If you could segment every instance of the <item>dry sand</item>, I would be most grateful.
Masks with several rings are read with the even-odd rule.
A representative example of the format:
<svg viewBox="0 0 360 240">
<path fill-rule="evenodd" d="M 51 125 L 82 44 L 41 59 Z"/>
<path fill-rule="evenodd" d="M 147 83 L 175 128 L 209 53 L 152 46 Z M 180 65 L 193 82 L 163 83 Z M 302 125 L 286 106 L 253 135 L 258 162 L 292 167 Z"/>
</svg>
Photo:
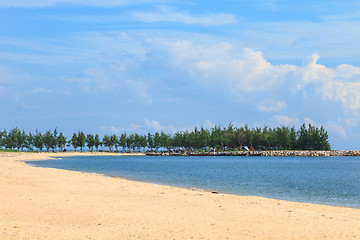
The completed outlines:
<svg viewBox="0 0 360 240">
<path fill-rule="evenodd" d="M 219 194 L 131 181 L 85 173 L 33 167 L 18 160 L 42 159 L 65 154 L 23 153 L 0 153 L 0 240 L 15 239 L 67 239 L 97 239 L 101 240 L 114 239 L 276 239 L 310 239 L 314 240 L 325 239 L 360 239 L 360 209 L 334 207 L 311 204 L 290 202 L 254 197 Z"/>
</svg>

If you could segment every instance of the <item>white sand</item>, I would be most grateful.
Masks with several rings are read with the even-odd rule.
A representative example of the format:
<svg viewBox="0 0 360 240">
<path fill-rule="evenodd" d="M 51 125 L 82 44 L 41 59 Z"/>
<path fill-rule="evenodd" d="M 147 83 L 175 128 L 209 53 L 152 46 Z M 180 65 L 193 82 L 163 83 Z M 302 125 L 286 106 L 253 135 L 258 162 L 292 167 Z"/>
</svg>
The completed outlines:
<svg viewBox="0 0 360 240">
<path fill-rule="evenodd" d="M 360 239 L 360 209 L 354 209 L 290 202 L 254 197 L 219 194 L 137 182 L 85 173 L 54 169 L 32 167 L 18 160 L 44 159 L 54 156 L 70 155 L 75 153 L 48 154 L 44 153 L 0 153 L 0 239 L 30 239 L 103 239 L 234 239 L 310 239 L 314 240 L 325 239 Z"/>
</svg>

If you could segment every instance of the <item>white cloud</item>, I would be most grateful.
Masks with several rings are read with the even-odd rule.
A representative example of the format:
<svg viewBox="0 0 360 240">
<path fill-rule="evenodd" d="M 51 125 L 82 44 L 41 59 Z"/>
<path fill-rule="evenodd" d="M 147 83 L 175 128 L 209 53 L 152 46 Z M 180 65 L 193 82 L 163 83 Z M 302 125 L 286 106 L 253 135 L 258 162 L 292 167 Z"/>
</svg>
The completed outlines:
<svg viewBox="0 0 360 240">
<path fill-rule="evenodd" d="M 105 132 L 108 132 L 112 134 L 116 134 L 117 135 L 122 133 L 125 132 L 125 129 L 121 127 L 109 126 L 101 126 L 100 129 Z"/>
<path fill-rule="evenodd" d="M 33 109 L 34 107 L 29 102 L 27 98 L 23 93 L 19 92 L 16 92 L 12 94 L 11 100 L 13 104 L 17 107 L 21 109 L 27 110 L 28 109 Z"/>
<path fill-rule="evenodd" d="M 144 121 L 147 127 L 154 130 L 158 132 L 163 130 L 163 129 L 159 122 L 154 120 L 151 121 L 147 119 L 144 119 Z"/>
<path fill-rule="evenodd" d="M 125 132 L 128 133 L 133 133 L 146 134 L 149 132 L 164 132 L 167 134 L 173 134 L 180 131 L 193 131 L 196 126 L 199 130 L 202 127 L 209 130 L 215 127 L 216 124 L 207 119 L 203 123 L 199 124 L 194 124 L 180 127 L 172 125 L 162 125 L 159 121 L 155 120 L 150 120 L 146 118 L 144 120 L 144 126 L 136 124 L 130 124 L 130 127 L 125 128 L 123 127 L 109 126 L 105 126 L 99 127 L 102 131 L 118 135 Z M 242 123 L 232 122 L 233 127 L 242 127 L 246 124 Z"/>
<path fill-rule="evenodd" d="M 323 57 L 333 62 L 344 61 L 357 61 L 360 52 L 360 48 L 356 45 L 360 36 L 360 32 L 353 29 L 360 29 L 360 21 L 353 19 L 338 19 L 336 20 L 322 19 L 314 21 L 306 18 L 298 21 L 260 21 L 246 22 L 242 25 L 245 29 L 240 32 L 238 37 L 246 42 L 248 47 L 255 49 L 261 49 L 266 52 L 267 57 L 278 60 L 291 59 L 297 61 L 316 51 Z M 342 12 L 349 13 L 349 9 Z"/>
<path fill-rule="evenodd" d="M 296 118 L 292 118 L 288 116 L 282 115 L 276 115 L 272 117 L 276 120 L 276 121 L 278 124 L 288 126 L 299 126 L 300 124 L 300 120 Z"/>
<path fill-rule="evenodd" d="M 99 14 L 93 15 L 89 14 L 85 15 L 81 14 L 82 15 L 70 15 L 63 14 L 59 15 L 54 15 L 44 16 L 43 19 L 49 20 L 47 19 L 53 20 L 67 22 L 84 22 L 99 23 L 120 22 L 128 22 L 131 17 L 131 16 L 123 14 L 124 15 L 103 15 Z"/>
<path fill-rule="evenodd" d="M 54 92 L 54 91 L 50 89 L 40 88 L 35 88 L 31 90 L 32 93 L 37 94 L 46 93 L 50 93 Z"/>
<path fill-rule="evenodd" d="M 156 74 L 155 78 L 161 85 L 170 86 L 171 74 L 182 73 L 184 81 L 197 83 L 207 88 L 219 88 L 230 93 L 235 100 L 245 100 L 252 95 L 256 102 L 252 102 L 260 111 L 269 112 L 281 112 L 287 108 L 287 104 L 276 99 L 280 91 L 287 92 L 291 90 L 304 92 L 305 97 L 307 92 L 315 93 L 323 100 L 332 103 L 342 103 L 345 114 L 354 115 L 360 112 L 360 67 L 344 64 L 334 67 L 328 67 L 318 63 L 319 55 L 314 53 L 300 66 L 288 64 L 273 64 L 264 57 L 261 51 L 255 51 L 249 48 L 242 49 L 235 44 L 206 35 L 171 32 L 133 31 L 133 32 L 85 33 L 70 37 L 64 42 L 74 42 L 75 46 L 80 46 L 75 53 L 75 59 L 82 59 L 83 65 L 90 63 L 95 67 L 85 69 L 82 73 L 70 75 L 63 78 L 68 81 L 76 82 L 83 93 L 95 93 L 110 92 L 122 87 L 128 93 L 132 94 L 134 98 L 146 103 L 154 103 L 158 98 L 151 92 L 154 90 L 151 78 L 146 71 Z M 0 73 L 3 73 L 0 82 L 7 78 L 14 79 L 14 74 L 5 69 L 0 68 Z M 59 62 L 55 59 L 45 59 L 49 62 Z M 66 54 L 65 58 L 72 59 L 71 55 Z M 273 93 L 269 97 L 263 93 Z M 62 48 L 56 48 L 59 53 Z M 266 102 L 270 98 L 273 102 Z M 26 46 L 32 44 L 26 42 Z M 68 53 L 72 49 L 66 49 Z"/>
<path fill-rule="evenodd" d="M 43 19 L 50 19 L 59 21 L 84 22 L 104 23 L 109 22 L 131 22 L 154 23 L 176 23 L 192 25 L 211 26 L 221 26 L 229 24 L 233 24 L 237 22 L 236 16 L 232 14 L 220 13 L 196 14 L 192 14 L 188 12 L 178 12 L 175 8 L 163 6 L 159 6 L 156 11 L 137 11 L 127 12 L 120 15 L 119 14 L 115 15 L 91 14 L 65 15 L 64 14 L 44 16 Z"/>
<path fill-rule="evenodd" d="M 266 92 L 287 91 L 292 90 L 296 92 L 300 90 L 304 93 L 304 98 L 309 90 L 314 90 L 324 100 L 332 102 L 341 102 L 346 113 L 351 114 L 357 114 L 360 110 L 360 67 L 343 64 L 333 68 L 326 67 L 325 65 L 318 64 L 319 55 L 316 53 L 307 58 L 303 65 L 299 66 L 287 64 L 283 64 L 273 65 L 263 57 L 262 52 L 246 48 L 239 52 L 234 46 L 227 42 L 207 43 L 201 43 L 194 41 L 186 40 L 168 41 L 168 42 L 161 40 L 162 46 L 168 51 L 170 62 L 176 67 L 182 68 L 193 75 L 194 80 L 210 85 L 221 87 L 225 87 L 235 96 L 241 96 L 245 93 L 260 94 Z M 263 105 L 258 105 L 258 109 L 262 111 L 274 111 L 277 109 L 284 109 L 286 105 L 278 101 L 277 108 L 271 109 Z"/>
<path fill-rule="evenodd" d="M 343 123 L 347 126 L 353 127 L 357 126 L 360 121 L 360 119 L 358 118 L 341 118 L 337 120 L 342 123 Z"/>
<path fill-rule="evenodd" d="M 314 126 L 319 126 L 319 124 L 318 124 L 312 119 L 308 118 L 304 118 L 304 121 L 306 125 L 309 125 L 310 124 Z"/>
<path fill-rule="evenodd" d="M 67 76 L 63 77 L 63 80 L 76 83 L 78 88 L 81 93 L 86 94 L 99 94 L 103 93 L 120 91 L 130 95 L 132 97 L 127 101 L 139 101 L 145 104 L 151 104 L 153 100 L 149 93 L 150 86 L 147 82 L 139 80 L 135 80 L 127 79 L 123 76 L 121 76 L 122 71 L 107 71 L 108 67 L 104 69 L 87 69 L 83 71 L 83 76 L 79 77 L 71 77 Z"/>
<path fill-rule="evenodd" d="M 172 125 L 165 126 L 162 126 L 159 122 L 155 120 L 151 120 L 151 121 L 145 118 L 144 120 L 145 124 L 148 128 L 157 132 L 165 131 L 163 132 L 168 133 L 174 133 L 180 130 L 174 126 Z"/>
<path fill-rule="evenodd" d="M 100 129 L 105 132 L 107 133 L 119 135 L 123 133 L 132 133 L 145 134 L 146 132 L 142 129 L 143 127 L 142 125 L 132 124 L 130 124 L 130 126 L 126 128 L 113 126 L 101 126 Z"/>
<path fill-rule="evenodd" d="M 13 68 L 6 66 L 4 66 L 0 65 L 0 83 L 14 83 L 19 82 L 23 80 L 31 80 L 32 78 L 29 74 L 25 73 L 20 73 L 16 72 Z"/>
<path fill-rule="evenodd" d="M 114 7 L 119 6 L 132 5 L 146 3 L 160 3 L 166 0 L 105 0 L 107 1 L 101 0 L 89 0 L 85 1 L 81 0 L 2 0 L 0 3 L 0 7 L 44 7 L 60 5 L 78 5 L 102 7 Z"/>
<path fill-rule="evenodd" d="M 358 67 L 345 64 L 340 65 L 335 68 L 328 68 L 325 66 L 317 63 L 319 57 L 317 54 L 313 54 L 309 61 L 305 65 L 300 67 L 294 72 L 294 76 L 298 79 L 297 89 L 306 92 L 306 87 L 310 85 L 316 90 L 323 99 L 333 101 L 340 101 L 343 105 L 346 112 L 352 114 L 357 114 L 360 109 L 360 68 Z"/>
<path fill-rule="evenodd" d="M 209 120 L 205 120 L 204 123 L 204 127 L 208 129 L 214 128 L 216 124 L 217 123 L 212 122 Z"/>
<path fill-rule="evenodd" d="M 131 16 L 136 20 L 144 22 L 171 22 L 187 24 L 196 24 L 208 26 L 219 26 L 229 24 L 236 23 L 237 21 L 234 15 L 221 13 L 216 14 L 200 15 L 194 15 L 187 13 L 176 12 L 173 8 L 165 7 L 159 7 L 159 12 L 131 12 Z"/>
<path fill-rule="evenodd" d="M 182 67 L 192 73 L 194 78 L 201 79 L 205 82 L 217 84 L 226 85 L 235 95 L 242 92 L 269 91 L 286 80 L 289 73 L 296 70 L 296 66 L 286 64 L 278 65 L 273 65 L 269 62 L 265 60 L 261 52 L 246 48 L 240 51 L 228 42 L 222 42 L 198 44 L 196 42 L 188 40 L 179 40 L 175 41 L 161 41 L 157 44 L 167 48 L 171 62 L 179 67 Z"/>
<path fill-rule="evenodd" d="M 62 79 L 65 81 L 76 83 L 81 93 L 86 94 L 96 94 L 106 92 L 111 92 L 115 90 L 118 86 L 119 84 L 111 80 L 108 74 L 108 72 L 105 72 L 105 69 L 93 68 L 84 69 L 80 77 L 64 76 Z"/>
<path fill-rule="evenodd" d="M 151 104 L 153 101 L 152 97 L 148 93 L 150 88 L 149 84 L 143 81 L 130 80 L 126 80 L 125 83 L 125 85 L 128 91 L 130 91 L 134 97 L 140 100 L 144 103 L 149 104 Z"/>
<path fill-rule="evenodd" d="M 265 104 L 259 104 L 257 105 L 257 109 L 262 112 L 280 112 L 286 109 L 287 105 L 286 102 L 280 101 L 276 101 L 278 102 L 272 102 Z"/>
<path fill-rule="evenodd" d="M 167 126 L 161 125 L 158 121 L 154 120 L 151 120 L 151 121 L 145 118 L 144 121 L 148 129 L 158 132 L 164 131 L 166 133 L 175 133 L 181 131 L 193 131 L 196 126 L 199 130 L 202 127 L 206 129 L 210 129 L 215 127 L 216 123 L 213 122 L 209 120 L 206 120 L 202 123 L 189 125 L 180 127 L 179 126 L 169 125 L 165 125 Z M 236 123 L 232 123 L 234 127 L 243 126 L 244 126 L 244 124 L 234 122 Z"/>
<path fill-rule="evenodd" d="M 330 122 L 324 125 L 326 126 L 324 126 L 327 130 L 328 132 L 333 133 L 334 133 L 339 136 L 346 139 L 347 135 L 346 131 L 343 126 L 332 122 Z"/>
</svg>

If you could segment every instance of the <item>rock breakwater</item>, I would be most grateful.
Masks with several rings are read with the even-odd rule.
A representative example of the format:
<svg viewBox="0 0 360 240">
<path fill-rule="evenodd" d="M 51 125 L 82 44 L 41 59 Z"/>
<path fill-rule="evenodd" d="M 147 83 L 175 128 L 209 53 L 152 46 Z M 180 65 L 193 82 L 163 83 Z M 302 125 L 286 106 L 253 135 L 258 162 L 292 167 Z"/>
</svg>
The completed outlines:
<svg viewBox="0 0 360 240">
<path fill-rule="evenodd" d="M 327 151 L 313 150 L 268 150 L 264 151 L 246 151 L 224 152 L 193 152 L 189 151 L 183 152 L 150 152 L 144 153 L 148 156 L 285 156 L 283 157 L 290 156 L 309 156 L 313 157 L 324 156 L 328 157 L 331 156 L 360 156 L 360 150 L 331 150 Z"/>
<path fill-rule="evenodd" d="M 256 152 L 261 154 L 261 156 L 360 156 L 360 150 L 331 150 L 327 151 L 311 150 L 274 150 L 270 151 L 266 151 Z"/>
</svg>

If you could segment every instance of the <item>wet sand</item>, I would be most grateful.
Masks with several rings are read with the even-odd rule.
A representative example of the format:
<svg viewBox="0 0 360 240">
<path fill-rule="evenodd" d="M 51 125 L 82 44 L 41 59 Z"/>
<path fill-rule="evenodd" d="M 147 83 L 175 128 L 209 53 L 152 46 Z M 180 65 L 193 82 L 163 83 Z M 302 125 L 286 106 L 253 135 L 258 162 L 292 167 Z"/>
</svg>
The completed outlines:
<svg viewBox="0 0 360 240">
<path fill-rule="evenodd" d="M 25 160 L 46 159 L 53 156 L 80 155 L 80 153 L 0 153 L 0 239 L 24 239 L 28 240 L 39 239 L 159 239 L 299 239 L 360 239 L 360 209 L 345 208 L 283 201 L 250 196 L 239 196 L 227 194 L 215 194 L 208 192 L 138 182 L 86 173 L 55 169 L 33 167 L 21 161 Z"/>
</svg>

